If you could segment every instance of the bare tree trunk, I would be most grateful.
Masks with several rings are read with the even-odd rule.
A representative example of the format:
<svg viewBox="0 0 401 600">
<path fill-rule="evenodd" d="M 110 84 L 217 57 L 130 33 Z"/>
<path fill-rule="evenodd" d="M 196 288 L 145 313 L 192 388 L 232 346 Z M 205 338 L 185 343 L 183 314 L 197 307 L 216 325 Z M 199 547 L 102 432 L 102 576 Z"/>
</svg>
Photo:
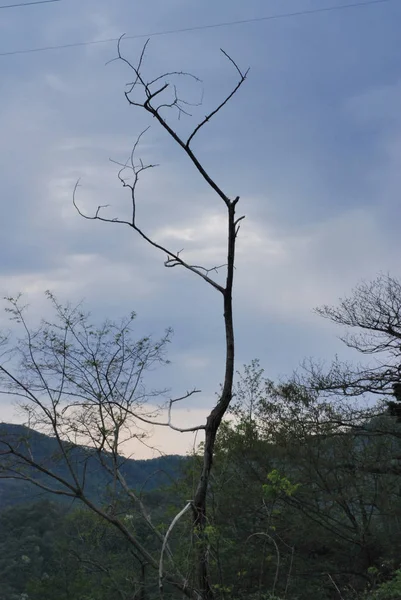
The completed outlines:
<svg viewBox="0 0 401 600">
<path fill-rule="evenodd" d="M 228 253 L 226 286 L 224 292 L 224 318 L 226 342 L 225 376 L 221 395 L 219 401 L 208 416 L 205 431 L 205 440 L 202 470 L 193 502 L 194 510 L 194 528 L 197 533 L 199 541 L 198 548 L 198 583 L 200 592 L 205 600 L 215 598 L 210 583 L 208 564 L 208 543 L 205 531 L 207 520 L 206 508 L 207 504 L 207 495 L 210 472 L 212 467 L 215 442 L 219 426 L 232 398 L 234 370 L 234 334 L 232 296 L 234 270 L 236 230 L 237 226 L 235 219 L 235 207 L 239 199 L 237 198 L 228 205 Z"/>
</svg>

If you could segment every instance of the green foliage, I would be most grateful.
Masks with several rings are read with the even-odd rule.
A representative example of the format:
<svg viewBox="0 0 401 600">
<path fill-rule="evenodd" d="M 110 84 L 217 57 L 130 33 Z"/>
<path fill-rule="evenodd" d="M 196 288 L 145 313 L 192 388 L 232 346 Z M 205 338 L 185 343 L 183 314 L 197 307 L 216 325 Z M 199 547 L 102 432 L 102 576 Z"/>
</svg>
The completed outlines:
<svg viewBox="0 0 401 600">
<path fill-rule="evenodd" d="M 157 574 L 137 559 L 126 539 L 113 527 L 108 524 L 100 517 L 86 509 L 71 508 L 67 512 L 64 507 L 46 502 L 42 502 L 30 506 L 14 507 L 0 513 L 0 562 L 1 600 L 20 600 L 25 593 L 28 600 L 114 600 L 131 600 L 134 594 L 151 600 L 159 598 Z M 132 509 L 128 515 L 127 526 L 137 531 L 140 539 L 146 541 L 148 533 L 137 513 Z M 164 502 L 160 507 L 164 517 L 169 495 L 166 490 Z M 151 551 L 158 555 L 160 547 L 148 545 Z M 167 585 L 166 600 L 170 598 L 171 591 Z M 157 513 L 154 517 L 157 524 Z"/>
<path fill-rule="evenodd" d="M 1 600 L 18 600 L 22 594 L 26 593 L 29 582 L 46 578 L 55 568 L 54 551 L 58 538 L 63 517 L 60 509 L 49 502 L 45 502 L 21 508 L 9 509 L 0 513 L 0 566 Z"/>
<path fill-rule="evenodd" d="M 281 475 L 277 469 L 273 469 L 270 473 L 267 474 L 268 484 L 264 484 L 262 487 L 265 497 L 269 500 L 275 500 L 283 495 L 289 497 L 293 496 L 296 492 L 300 486 L 300 484 L 292 484 L 288 478 Z"/>
<path fill-rule="evenodd" d="M 345 600 L 394 600 L 401 597 L 401 577 L 398 548 L 401 535 L 401 504 L 398 475 L 393 473 L 394 457 L 401 453 L 401 438 L 393 435 L 395 424 L 386 420 L 367 423 L 365 432 L 350 430 L 333 433 L 327 426 L 321 434 L 310 433 L 309 425 L 319 414 L 315 399 L 305 400 L 304 391 L 297 391 L 293 385 L 278 388 L 265 381 L 254 363 L 255 384 L 248 369 L 250 390 L 242 389 L 246 402 L 242 407 L 239 394 L 230 420 L 224 423 L 219 433 L 208 502 L 207 526 L 202 532 L 192 531 L 190 512 L 176 524 L 169 539 L 176 565 L 192 585 L 196 571 L 195 552 L 200 543 L 207 545 L 215 600 L 337 600 L 340 596 Z M 139 562 L 126 539 L 95 515 L 74 505 L 70 511 L 45 504 L 28 507 L 14 507 L 0 515 L 0 580 L 5 582 L 0 600 L 20 600 L 24 593 L 32 600 L 128 600 L 144 593 L 147 600 L 159 598 L 157 573 Z M 194 494 L 193 484 L 201 467 L 201 457 L 193 456 L 184 460 L 177 458 L 170 464 L 173 474 L 183 467 L 183 476 L 168 488 L 147 489 L 142 494 L 142 501 L 152 515 L 152 523 L 162 536 L 177 513 Z M 136 506 L 122 496 L 115 507 L 124 524 L 150 551 L 157 561 L 160 555 L 160 544 L 150 533 Z M 142 468 L 165 469 L 170 459 L 159 462 L 126 461 L 126 474 L 132 473 L 132 481 L 139 482 Z M 36 453 L 51 456 L 51 439 L 38 434 L 32 441 Z M 165 584 L 165 600 L 179 600 L 182 596 Z M 334 414 L 334 409 L 325 406 L 325 415 Z M 380 425 L 380 436 L 372 433 Z M 62 468 L 56 460 L 54 468 Z"/>
<path fill-rule="evenodd" d="M 391 580 L 381 584 L 375 591 L 367 595 L 366 600 L 399 600 L 401 597 L 401 569 L 394 572 L 394 576 Z"/>
<path fill-rule="evenodd" d="M 366 432 L 334 428 L 330 423 L 343 418 L 342 407 L 323 403 L 294 384 L 276 386 L 265 378 L 256 361 L 241 375 L 230 420 L 224 423 L 219 434 L 209 504 L 212 508 L 209 514 L 210 525 L 219 533 L 218 543 L 214 538 L 210 551 L 217 556 L 214 580 L 220 581 L 220 590 L 232 586 L 232 595 L 220 593 L 222 598 L 263 598 L 271 594 L 291 600 L 335 600 L 341 595 L 345 600 L 361 599 L 369 583 L 376 586 L 391 574 L 392 565 L 397 563 L 397 552 L 400 536 L 401 502 L 398 477 L 388 469 L 392 457 L 401 451 L 400 438 L 385 434 L 387 425 L 380 423 L 380 435 L 372 435 L 375 426 L 366 424 Z"/>
</svg>

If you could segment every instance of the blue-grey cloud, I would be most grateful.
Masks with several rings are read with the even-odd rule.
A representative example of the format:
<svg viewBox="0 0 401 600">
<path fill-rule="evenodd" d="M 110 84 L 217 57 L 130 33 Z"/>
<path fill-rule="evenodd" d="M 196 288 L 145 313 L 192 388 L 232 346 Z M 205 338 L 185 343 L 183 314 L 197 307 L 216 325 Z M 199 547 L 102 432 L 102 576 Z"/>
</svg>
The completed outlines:
<svg viewBox="0 0 401 600">
<path fill-rule="evenodd" d="M 229 196 L 242 196 L 238 209 L 247 215 L 239 236 L 235 299 L 238 365 L 259 356 L 268 376 L 274 378 L 292 371 L 304 356 L 317 355 L 326 359 L 342 350 L 334 329 L 313 314 L 312 307 L 346 294 L 361 277 L 374 277 L 381 270 L 400 275 L 399 254 L 401 123 L 399 112 L 401 81 L 399 23 L 401 8 L 395 1 L 383 5 L 231 27 L 203 30 L 152 38 L 146 53 L 145 67 L 151 75 L 170 70 L 192 71 L 204 81 L 204 88 L 182 77 L 179 92 L 194 101 L 203 93 L 203 106 L 193 108 L 194 117 L 173 122 L 183 134 L 228 92 L 236 79 L 235 71 L 218 49 L 223 46 L 243 68 L 252 67 L 246 84 L 214 122 L 208 124 L 193 145 L 207 167 Z M 138 332 L 160 334 L 167 325 L 175 329 L 171 353 L 172 365 L 154 377 L 156 385 L 169 385 L 178 393 L 197 385 L 203 395 L 190 401 L 198 411 L 211 404 L 222 378 L 224 341 L 221 297 L 188 272 L 163 269 L 163 256 L 145 245 L 129 228 L 86 221 L 78 216 L 71 203 L 75 182 L 81 178 L 77 199 L 84 210 L 93 211 L 100 204 L 109 204 L 106 215 L 124 217 L 130 213 L 129 196 L 117 181 L 115 160 L 125 161 L 138 134 L 151 124 L 139 152 L 144 161 L 161 164 L 140 181 L 138 212 L 145 230 L 176 250 L 183 248 L 186 256 L 209 267 L 224 262 L 224 208 L 173 142 L 139 111 L 125 103 L 123 91 L 132 74 L 122 62 L 105 63 L 117 55 L 114 43 L 0 58 L 2 72 L 0 106 L 1 217 L 0 222 L 0 290 L 5 294 L 24 291 L 30 299 L 35 319 L 44 311 L 43 291 L 49 287 L 64 300 L 85 300 L 96 318 L 119 316 L 133 309 L 138 312 Z M 219 2 L 155 1 L 138 6 L 125 0 L 73 1 L 6 13 L 2 35 L 2 50 L 99 39 L 238 19 L 284 11 L 282 1 Z M 129 58 L 137 57 L 144 40 L 126 40 L 122 47 Z M 302 8 L 321 7 L 322 1 L 303 0 Z M 287 0 L 287 12 L 300 9 L 299 0 Z"/>
</svg>

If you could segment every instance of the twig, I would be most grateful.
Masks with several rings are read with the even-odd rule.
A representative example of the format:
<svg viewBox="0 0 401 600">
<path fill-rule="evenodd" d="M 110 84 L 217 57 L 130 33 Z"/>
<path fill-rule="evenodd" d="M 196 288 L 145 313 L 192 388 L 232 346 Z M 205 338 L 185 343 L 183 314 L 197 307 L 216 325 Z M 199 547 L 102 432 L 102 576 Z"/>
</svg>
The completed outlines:
<svg viewBox="0 0 401 600">
<path fill-rule="evenodd" d="M 330 573 L 326 572 L 328 573 L 326 573 L 333 585 L 337 591 L 341 599 L 341 600 L 345 600 L 344 599 L 339 588 L 338 587 Z"/>
</svg>

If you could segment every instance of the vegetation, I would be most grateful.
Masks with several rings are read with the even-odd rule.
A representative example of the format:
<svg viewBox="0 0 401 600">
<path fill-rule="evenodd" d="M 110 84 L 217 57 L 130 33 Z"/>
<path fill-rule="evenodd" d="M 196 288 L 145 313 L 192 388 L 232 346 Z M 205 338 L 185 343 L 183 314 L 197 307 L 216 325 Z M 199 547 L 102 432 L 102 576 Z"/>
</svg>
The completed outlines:
<svg viewBox="0 0 401 600">
<path fill-rule="evenodd" d="M 209 494 L 208 534 L 211 572 L 216 597 L 253 600 L 258 598 L 387 600 L 400 597 L 399 544 L 401 533 L 401 505 L 399 475 L 394 472 L 395 461 L 400 454 L 400 424 L 390 415 L 368 418 L 364 426 L 345 431 L 335 428 L 320 435 L 305 433 L 315 411 L 314 401 L 305 407 L 301 422 L 290 417 L 300 402 L 299 394 L 266 380 L 255 360 L 238 378 L 236 402 L 217 439 L 215 463 Z M 4 600 L 27 597 L 31 599 L 53 598 L 102 599 L 159 598 L 158 581 L 155 572 L 137 555 L 124 535 L 88 509 L 51 503 L 45 500 L 37 504 L 8 508 L 1 513 L 0 524 L 1 553 L 0 578 L 7 584 L 2 593 Z M 199 468 L 200 454 L 181 462 L 182 470 L 175 484 L 147 491 L 142 498 L 150 512 L 153 525 L 164 535 L 173 516 L 193 491 L 194 474 Z M 181 570 L 190 577 L 194 568 L 190 542 L 191 523 L 182 519 L 170 537 L 171 550 Z M 156 556 L 160 550 L 133 503 L 122 498 L 115 510 L 121 519 Z M 271 404 L 278 407 L 282 401 L 288 410 L 275 427 L 271 429 Z M 164 591 L 165 598 L 180 598 L 172 587 Z M 344 418 L 340 410 L 332 406 L 334 421 Z"/>
</svg>

